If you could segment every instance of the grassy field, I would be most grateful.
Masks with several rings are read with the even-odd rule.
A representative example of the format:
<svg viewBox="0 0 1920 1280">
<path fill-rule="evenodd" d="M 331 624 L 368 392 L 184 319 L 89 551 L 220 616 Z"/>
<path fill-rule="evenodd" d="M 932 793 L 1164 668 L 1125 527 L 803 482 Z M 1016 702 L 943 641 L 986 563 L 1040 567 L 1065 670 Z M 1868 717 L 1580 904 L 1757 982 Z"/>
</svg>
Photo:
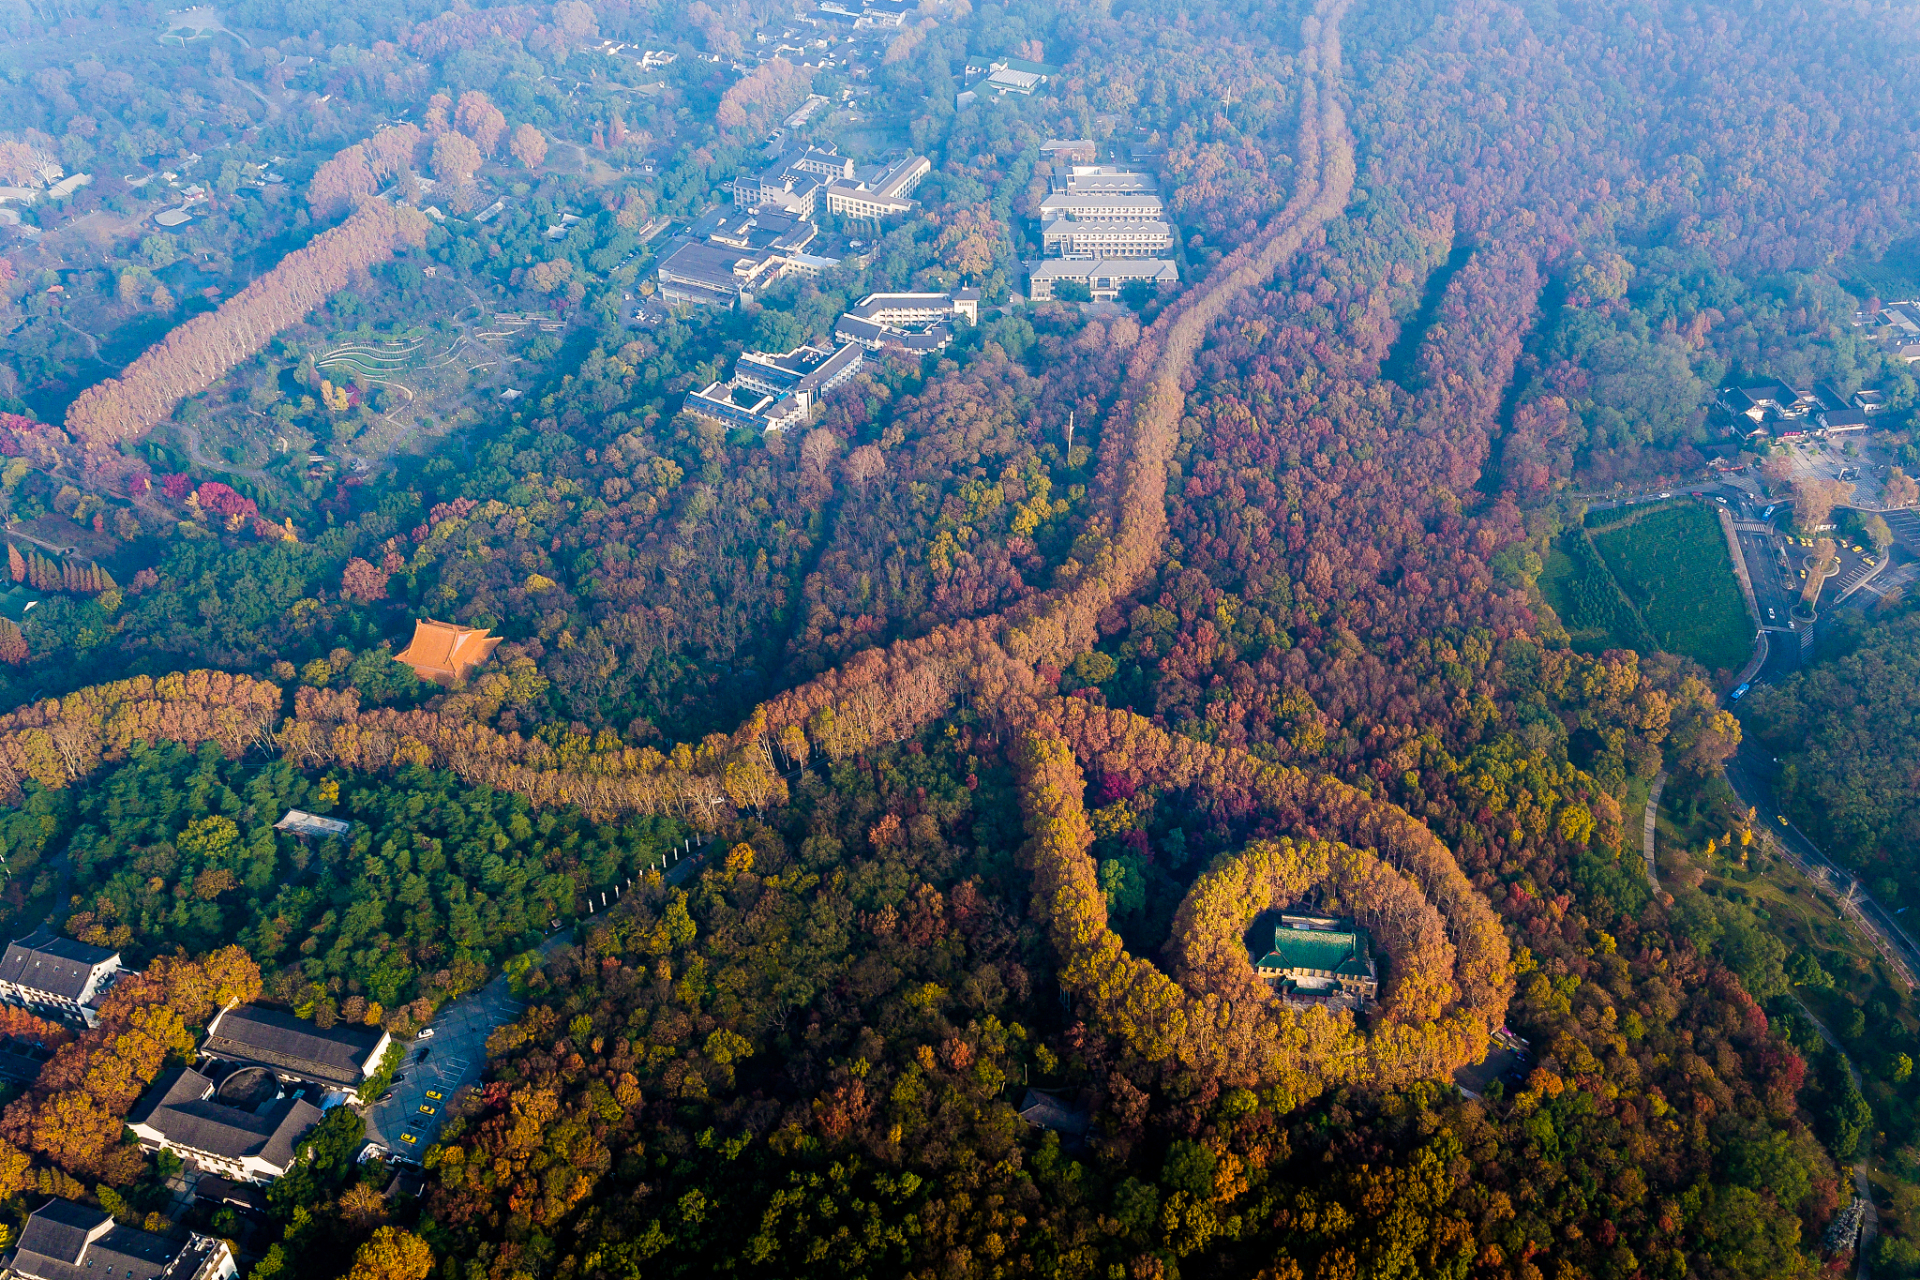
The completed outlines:
<svg viewBox="0 0 1920 1280">
<path fill-rule="evenodd" d="M 1541 591 L 1567 629 L 1573 649 L 1584 654 L 1616 648 L 1651 651 L 1655 643 L 1632 606 L 1622 594 L 1611 572 L 1580 529 L 1574 529 L 1561 536 L 1551 547 L 1538 580 Z"/>
<path fill-rule="evenodd" d="M 1705 503 L 1682 501 L 1640 510 L 1612 523 L 1597 523 L 1586 535 L 1640 618 L 1653 643 L 1664 651 L 1691 657 L 1713 672 L 1732 673 L 1744 664 L 1754 649 L 1754 632 L 1734 570 L 1726 540 L 1714 511 Z"/>
</svg>

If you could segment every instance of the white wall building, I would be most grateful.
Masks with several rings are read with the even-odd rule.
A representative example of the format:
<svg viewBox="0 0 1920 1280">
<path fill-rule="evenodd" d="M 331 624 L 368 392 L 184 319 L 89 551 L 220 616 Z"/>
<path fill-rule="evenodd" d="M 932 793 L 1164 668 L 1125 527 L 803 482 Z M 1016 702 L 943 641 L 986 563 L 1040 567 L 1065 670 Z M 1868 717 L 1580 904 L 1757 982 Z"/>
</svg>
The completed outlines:
<svg viewBox="0 0 1920 1280">
<path fill-rule="evenodd" d="M 97 1002 L 123 971 L 118 952 L 59 936 L 43 928 L 25 938 L 10 943 L 0 961 L 0 1000 L 27 1008 L 36 1014 L 90 1027 L 98 1022 Z"/>
</svg>

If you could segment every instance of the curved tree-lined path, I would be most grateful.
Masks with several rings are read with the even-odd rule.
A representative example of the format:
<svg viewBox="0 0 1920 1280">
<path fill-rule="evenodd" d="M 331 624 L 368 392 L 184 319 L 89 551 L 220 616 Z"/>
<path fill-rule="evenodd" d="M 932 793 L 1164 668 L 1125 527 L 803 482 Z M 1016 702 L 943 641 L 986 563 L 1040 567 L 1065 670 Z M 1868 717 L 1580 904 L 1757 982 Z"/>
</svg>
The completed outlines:
<svg viewBox="0 0 1920 1280">
<path fill-rule="evenodd" d="M 992 706 L 1001 724 L 1025 722 L 1052 691 L 1041 669 L 1059 667 L 1095 644 L 1100 614 L 1131 594 L 1152 571 L 1165 545 L 1167 476 L 1194 362 L 1209 329 L 1246 291 L 1264 282 L 1345 207 L 1355 182 L 1354 152 L 1338 90 L 1341 67 L 1339 24 L 1348 0 L 1322 0 L 1302 24 L 1298 187 L 1287 205 L 1254 237 L 1163 313 L 1143 337 L 1130 368 L 1131 395 L 1114 413 L 1125 430 L 1109 432 L 1096 480 L 1094 526 L 1113 532 L 1069 582 L 1008 612 L 938 629 L 929 635 L 858 655 L 841 668 L 769 700 L 729 738 L 720 735 L 664 753 L 630 748 L 596 754 L 583 769 L 563 771 L 547 745 L 515 734 L 504 735 L 463 713 L 459 696 L 440 712 L 361 711 L 353 695 L 300 690 L 295 717 L 271 737 L 280 749 L 302 761 L 376 770 L 400 762 L 431 763 L 546 804 L 576 804 L 600 813 L 671 810 L 710 824 L 732 809 L 763 806 L 784 794 L 775 752 L 798 764 L 817 751 L 840 757 L 870 745 L 905 738 L 959 703 Z M 117 696 L 71 699 L 75 715 L 94 716 Z M 28 775 L 0 750 L 1 791 Z M 32 717 L 43 724 L 63 721 L 65 708 L 48 704 Z M 65 762 L 69 777 L 90 766 L 82 760 Z M 78 724 L 70 737 L 101 742 Z"/>
</svg>

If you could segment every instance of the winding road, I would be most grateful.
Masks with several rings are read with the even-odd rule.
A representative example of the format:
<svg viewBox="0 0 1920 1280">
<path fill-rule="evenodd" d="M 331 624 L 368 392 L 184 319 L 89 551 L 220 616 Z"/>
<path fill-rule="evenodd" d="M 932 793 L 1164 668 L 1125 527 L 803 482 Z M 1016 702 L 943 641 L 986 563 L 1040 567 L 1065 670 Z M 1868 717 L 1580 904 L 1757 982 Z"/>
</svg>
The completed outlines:
<svg viewBox="0 0 1920 1280">
<path fill-rule="evenodd" d="M 1853 873 L 1831 859 L 1781 813 L 1765 780 L 1770 770 L 1754 746 L 1745 743 L 1725 768 L 1725 777 L 1741 803 L 1756 811 L 1755 824 L 1768 848 L 1782 854 L 1809 878 L 1840 897 L 1843 912 L 1857 923 L 1887 963 L 1895 979 L 1912 991 L 1916 984 L 1914 975 L 1920 972 L 1920 948 L 1885 907 L 1865 890 Z"/>
</svg>

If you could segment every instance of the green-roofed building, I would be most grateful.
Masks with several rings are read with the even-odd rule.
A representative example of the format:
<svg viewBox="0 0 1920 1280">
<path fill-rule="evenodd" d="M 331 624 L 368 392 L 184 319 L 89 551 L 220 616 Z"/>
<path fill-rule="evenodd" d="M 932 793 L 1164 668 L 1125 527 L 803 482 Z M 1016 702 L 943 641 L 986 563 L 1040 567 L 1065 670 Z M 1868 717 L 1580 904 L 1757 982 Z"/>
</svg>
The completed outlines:
<svg viewBox="0 0 1920 1280">
<path fill-rule="evenodd" d="M 1255 962 L 1256 973 L 1283 995 L 1310 998 L 1342 997 L 1366 1003 L 1377 998 L 1377 970 L 1367 930 L 1349 919 L 1320 916 L 1286 914 L 1276 928 L 1272 950 Z"/>
</svg>

